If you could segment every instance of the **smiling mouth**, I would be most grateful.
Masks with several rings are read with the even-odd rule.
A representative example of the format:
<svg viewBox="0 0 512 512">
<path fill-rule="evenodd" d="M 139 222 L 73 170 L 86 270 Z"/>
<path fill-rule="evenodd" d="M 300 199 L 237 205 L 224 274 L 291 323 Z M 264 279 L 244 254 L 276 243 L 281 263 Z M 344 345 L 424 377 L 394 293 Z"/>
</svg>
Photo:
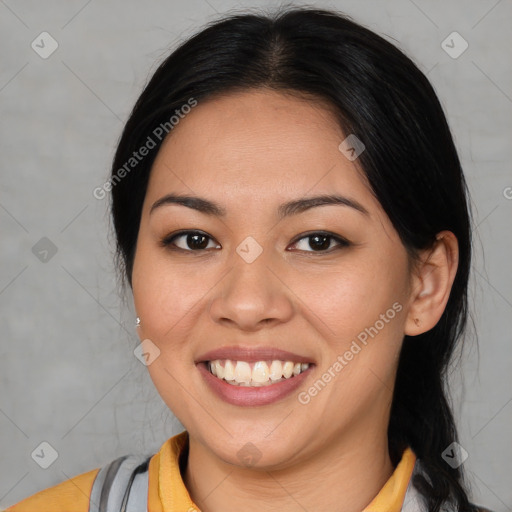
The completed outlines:
<svg viewBox="0 0 512 512">
<path fill-rule="evenodd" d="M 208 371 L 218 379 L 234 386 L 257 387 L 269 386 L 295 377 L 308 370 L 313 364 L 289 361 L 273 360 L 251 362 L 226 359 L 215 359 L 217 360 L 205 361 L 204 363 Z"/>
</svg>

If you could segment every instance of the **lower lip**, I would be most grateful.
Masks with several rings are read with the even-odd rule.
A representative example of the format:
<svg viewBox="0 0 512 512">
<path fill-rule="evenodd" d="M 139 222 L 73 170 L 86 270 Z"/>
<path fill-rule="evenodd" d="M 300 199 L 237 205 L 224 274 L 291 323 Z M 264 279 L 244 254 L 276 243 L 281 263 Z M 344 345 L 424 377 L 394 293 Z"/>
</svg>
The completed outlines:
<svg viewBox="0 0 512 512">
<path fill-rule="evenodd" d="M 301 385 L 308 376 L 312 366 L 300 374 L 274 384 L 259 387 L 239 386 L 230 384 L 225 381 L 214 376 L 206 367 L 206 363 L 197 363 L 197 367 L 208 385 L 212 391 L 225 401 L 233 405 L 242 406 L 256 406 L 267 405 L 278 401 L 289 395 Z"/>
</svg>

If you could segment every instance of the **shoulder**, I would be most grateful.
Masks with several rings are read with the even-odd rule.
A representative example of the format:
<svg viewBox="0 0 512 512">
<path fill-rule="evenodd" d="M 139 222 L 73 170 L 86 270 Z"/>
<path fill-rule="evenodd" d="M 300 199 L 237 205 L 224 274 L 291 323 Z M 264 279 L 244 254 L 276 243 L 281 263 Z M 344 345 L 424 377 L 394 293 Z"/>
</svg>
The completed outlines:
<svg viewBox="0 0 512 512">
<path fill-rule="evenodd" d="M 93 510 L 105 510 L 104 502 L 124 504 L 132 486 L 138 489 L 134 494 L 138 506 L 138 495 L 144 501 L 149 489 L 151 498 L 155 503 L 159 502 L 158 491 L 159 465 L 160 454 L 164 454 L 167 458 L 178 457 L 180 452 L 187 440 L 186 431 L 167 440 L 156 454 L 134 455 L 125 455 L 118 458 L 101 467 L 79 475 L 32 495 L 16 504 L 4 509 L 0 509 L 0 512 L 33 512 L 37 511 L 66 512 L 89 512 L 93 503 Z"/>
<path fill-rule="evenodd" d="M 93 483 L 98 473 L 99 467 L 97 469 L 81 474 L 37 493 L 6 509 L 6 512 L 30 512 L 48 510 L 55 512 L 88 512 L 89 508 L 89 500 Z"/>
</svg>

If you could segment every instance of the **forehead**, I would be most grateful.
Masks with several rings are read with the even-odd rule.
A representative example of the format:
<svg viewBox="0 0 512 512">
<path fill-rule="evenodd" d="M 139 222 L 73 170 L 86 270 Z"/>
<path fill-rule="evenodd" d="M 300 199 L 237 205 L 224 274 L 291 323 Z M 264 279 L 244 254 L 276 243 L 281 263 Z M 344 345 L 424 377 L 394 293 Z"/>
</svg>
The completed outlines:
<svg viewBox="0 0 512 512">
<path fill-rule="evenodd" d="M 147 195 L 152 198 L 171 189 L 176 192 L 193 192 L 204 195 L 221 194 L 232 197 L 234 192 L 240 200 L 272 200 L 277 197 L 292 197 L 309 193 L 347 193 L 367 197 L 367 201 L 373 200 L 364 175 L 355 162 L 348 160 L 338 147 L 345 137 L 332 110 L 322 103 L 268 90 L 250 90 L 230 94 L 201 102 L 177 124 L 162 145 L 152 168 Z"/>
</svg>

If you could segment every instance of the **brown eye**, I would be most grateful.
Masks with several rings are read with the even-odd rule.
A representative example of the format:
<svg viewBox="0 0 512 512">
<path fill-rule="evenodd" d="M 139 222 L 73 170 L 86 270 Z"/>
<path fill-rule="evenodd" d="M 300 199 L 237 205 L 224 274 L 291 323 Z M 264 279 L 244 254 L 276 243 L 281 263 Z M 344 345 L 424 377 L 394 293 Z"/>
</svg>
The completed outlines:
<svg viewBox="0 0 512 512">
<path fill-rule="evenodd" d="M 196 231 L 183 231 L 183 232 L 167 237 L 162 241 L 162 245 L 166 247 L 171 246 L 182 250 L 191 252 L 200 251 L 213 248 L 219 249 L 220 245 L 213 240 L 210 236 L 202 232 Z"/>
<path fill-rule="evenodd" d="M 309 241 L 309 247 L 316 251 L 326 250 L 330 248 L 331 241 L 331 237 L 324 235 L 315 235 L 308 237 Z"/>
<path fill-rule="evenodd" d="M 301 251 L 310 252 L 328 252 L 330 249 L 349 246 L 350 242 L 334 234 L 321 232 L 317 232 L 304 236 L 303 236 L 293 243 L 294 248 Z"/>
</svg>

